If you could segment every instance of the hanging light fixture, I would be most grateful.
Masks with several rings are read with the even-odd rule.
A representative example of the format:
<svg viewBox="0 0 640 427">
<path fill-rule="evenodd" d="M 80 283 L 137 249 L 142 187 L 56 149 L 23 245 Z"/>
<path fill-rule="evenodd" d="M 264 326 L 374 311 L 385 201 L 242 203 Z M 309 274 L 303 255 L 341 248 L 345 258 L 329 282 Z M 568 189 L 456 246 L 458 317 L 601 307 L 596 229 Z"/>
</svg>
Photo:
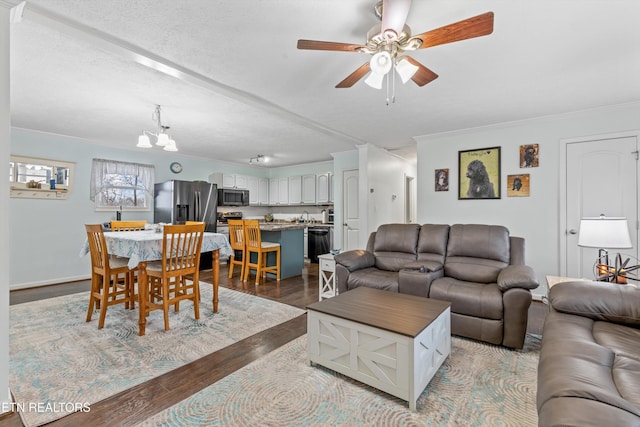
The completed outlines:
<svg viewBox="0 0 640 427">
<path fill-rule="evenodd" d="M 170 151 L 174 152 L 178 150 L 175 142 L 166 131 L 171 128 L 162 124 L 161 119 L 161 106 L 157 104 L 151 119 L 157 123 L 157 127 L 156 132 L 154 132 L 143 130 L 141 134 L 138 138 L 138 142 L 136 146 L 140 148 L 150 148 L 153 146 L 149 137 L 150 136 L 156 137 L 156 141 L 155 145 L 161 147 L 166 151 Z"/>
<path fill-rule="evenodd" d="M 393 67 L 400 77 L 403 84 L 410 80 L 413 75 L 418 71 L 419 67 L 413 64 L 404 56 L 400 57 L 396 57 L 395 52 L 389 52 L 385 50 L 375 53 L 370 62 L 371 72 L 365 81 L 366 84 L 375 89 L 382 89 L 382 84 L 384 77 L 386 77 Z"/>
<path fill-rule="evenodd" d="M 257 154 L 256 156 L 250 158 L 249 160 L 249 164 L 257 163 L 264 162 L 262 163 L 267 163 L 269 159 L 269 158 L 261 154 Z"/>
</svg>

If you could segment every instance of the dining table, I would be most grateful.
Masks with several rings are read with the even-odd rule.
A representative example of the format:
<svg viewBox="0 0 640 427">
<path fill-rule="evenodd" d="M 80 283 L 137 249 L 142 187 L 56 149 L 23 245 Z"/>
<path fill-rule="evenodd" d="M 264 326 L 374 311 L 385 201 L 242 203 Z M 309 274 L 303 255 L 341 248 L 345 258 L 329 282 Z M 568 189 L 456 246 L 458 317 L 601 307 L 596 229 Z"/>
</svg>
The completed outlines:
<svg viewBox="0 0 640 427">
<path fill-rule="evenodd" d="M 139 314 L 139 335 L 144 337 L 146 325 L 146 303 L 148 287 L 147 262 L 161 260 L 162 256 L 163 233 L 151 230 L 116 232 L 105 231 L 104 234 L 108 255 L 128 258 L 128 267 L 133 270 L 137 268 L 138 274 Z M 202 242 L 201 253 L 212 252 L 213 294 L 212 304 L 214 313 L 218 313 L 218 294 L 220 263 L 220 256 L 230 256 L 232 252 L 227 236 L 219 233 L 204 232 Z M 86 239 L 80 251 L 80 256 L 84 256 L 89 253 L 89 244 Z"/>
</svg>

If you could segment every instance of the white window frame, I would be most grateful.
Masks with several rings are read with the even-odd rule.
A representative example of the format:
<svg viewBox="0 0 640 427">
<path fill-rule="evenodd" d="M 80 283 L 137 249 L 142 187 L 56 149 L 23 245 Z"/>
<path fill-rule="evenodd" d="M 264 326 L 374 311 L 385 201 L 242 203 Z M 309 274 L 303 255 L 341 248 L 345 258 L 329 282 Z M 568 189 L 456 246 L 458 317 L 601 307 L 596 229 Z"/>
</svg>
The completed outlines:
<svg viewBox="0 0 640 427">
<path fill-rule="evenodd" d="M 90 198 L 96 205 L 96 211 L 116 211 L 121 209 L 123 211 L 150 211 L 152 206 L 155 170 L 153 165 L 142 164 L 102 159 L 93 159 L 91 174 L 90 191 Z M 124 190 L 143 191 L 147 202 L 145 206 L 137 206 L 124 203 L 120 205 L 103 204 L 101 194 L 114 189 L 117 190 Z M 133 177 L 136 181 L 137 185 L 111 185 L 107 177 L 111 175 L 119 175 Z"/>
</svg>

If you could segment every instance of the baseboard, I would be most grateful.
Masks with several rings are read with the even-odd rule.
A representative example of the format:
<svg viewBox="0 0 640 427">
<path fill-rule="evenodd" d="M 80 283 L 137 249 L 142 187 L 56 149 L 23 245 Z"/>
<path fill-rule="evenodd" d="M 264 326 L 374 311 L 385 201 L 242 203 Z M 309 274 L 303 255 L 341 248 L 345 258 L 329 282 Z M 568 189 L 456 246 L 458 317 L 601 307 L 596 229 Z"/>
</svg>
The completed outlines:
<svg viewBox="0 0 640 427">
<path fill-rule="evenodd" d="M 88 280 L 92 277 L 89 275 L 83 275 L 81 276 L 75 276 L 63 278 L 53 279 L 42 281 L 36 282 L 32 282 L 17 284 L 10 285 L 10 291 L 15 290 L 31 288 L 53 285 L 70 282 L 80 281 L 84 280 Z"/>
</svg>

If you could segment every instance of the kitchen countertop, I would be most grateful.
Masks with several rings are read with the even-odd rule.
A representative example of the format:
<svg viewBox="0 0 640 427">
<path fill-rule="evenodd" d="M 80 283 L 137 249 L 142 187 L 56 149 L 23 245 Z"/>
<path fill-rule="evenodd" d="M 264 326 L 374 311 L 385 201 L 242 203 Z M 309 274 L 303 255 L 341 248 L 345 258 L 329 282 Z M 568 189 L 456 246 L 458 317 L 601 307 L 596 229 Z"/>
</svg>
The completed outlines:
<svg viewBox="0 0 640 427">
<path fill-rule="evenodd" d="M 301 223 L 260 223 L 260 231 L 279 231 L 292 230 L 303 229 L 307 227 L 307 224 Z"/>
</svg>

